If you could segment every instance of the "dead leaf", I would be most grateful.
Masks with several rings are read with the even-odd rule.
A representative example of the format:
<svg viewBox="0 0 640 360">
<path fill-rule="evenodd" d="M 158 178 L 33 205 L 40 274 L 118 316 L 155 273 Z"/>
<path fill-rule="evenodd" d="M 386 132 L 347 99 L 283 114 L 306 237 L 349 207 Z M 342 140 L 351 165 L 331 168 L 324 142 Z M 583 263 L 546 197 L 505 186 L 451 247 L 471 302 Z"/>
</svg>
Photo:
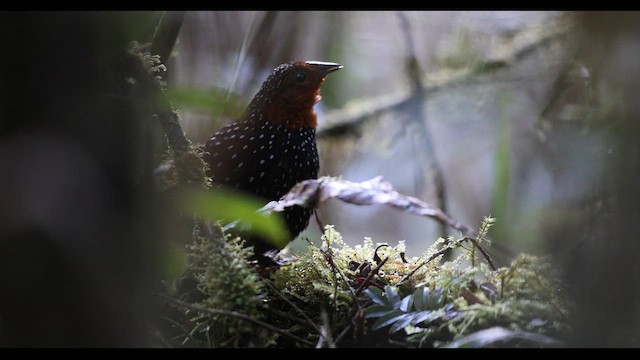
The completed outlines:
<svg viewBox="0 0 640 360">
<path fill-rule="evenodd" d="M 282 212 L 287 207 L 297 205 L 309 208 L 315 208 L 330 199 L 338 199 L 354 205 L 385 205 L 415 215 L 429 217 L 460 231 L 466 235 L 475 236 L 474 232 L 471 228 L 452 218 L 438 208 L 432 206 L 426 202 L 417 198 L 398 193 L 389 182 L 385 180 L 381 175 L 372 179 L 358 183 L 329 177 L 305 180 L 297 184 L 278 201 L 271 201 L 258 211 L 269 212 L 273 211 Z"/>
</svg>

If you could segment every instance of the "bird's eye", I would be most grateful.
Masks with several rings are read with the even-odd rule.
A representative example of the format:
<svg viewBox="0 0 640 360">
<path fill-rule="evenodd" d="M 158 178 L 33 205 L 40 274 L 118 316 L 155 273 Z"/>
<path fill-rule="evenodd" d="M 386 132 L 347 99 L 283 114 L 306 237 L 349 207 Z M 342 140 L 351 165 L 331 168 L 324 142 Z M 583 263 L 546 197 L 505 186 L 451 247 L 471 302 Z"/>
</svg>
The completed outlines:
<svg viewBox="0 0 640 360">
<path fill-rule="evenodd" d="M 295 74 L 295 78 L 296 82 L 301 83 L 302 83 L 306 80 L 306 76 L 305 74 L 300 72 Z"/>
</svg>

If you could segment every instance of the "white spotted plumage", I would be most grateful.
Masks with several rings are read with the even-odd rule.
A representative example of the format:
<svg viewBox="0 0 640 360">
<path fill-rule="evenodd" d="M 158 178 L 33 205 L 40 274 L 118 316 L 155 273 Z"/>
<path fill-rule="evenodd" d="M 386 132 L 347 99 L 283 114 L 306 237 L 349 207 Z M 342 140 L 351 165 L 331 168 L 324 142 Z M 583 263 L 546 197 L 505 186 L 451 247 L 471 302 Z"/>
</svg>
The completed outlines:
<svg viewBox="0 0 640 360">
<path fill-rule="evenodd" d="M 208 174 L 211 178 L 214 187 L 229 186 L 262 197 L 265 202 L 279 199 L 300 181 L 317 178 L 319 167 L 318 153 L 316 146 L 315 113 L 312 108 L 319 98 L 319 89 L 326 74 L 341 67 L 334 63 L 310 62 L 298 62 L 279 65 L 263 84 L 260 90 L 252 100 L 239 122 L 223 127 L 205 143 L 205 158 L 210 168 Z M 295 237 L 308 225 L 311 210 L 297 206 L 286 208 L 284 213 L 291 235 Z M 307 78 L 313 80 L 307 88 L 299 87 L 293 82 L 302 70 L 307 74 Z M 292 98 L 285 98 L 292 87 L 301 91 Z M 295 98 L 293 103 L 283 103 Z"/>
</svg>

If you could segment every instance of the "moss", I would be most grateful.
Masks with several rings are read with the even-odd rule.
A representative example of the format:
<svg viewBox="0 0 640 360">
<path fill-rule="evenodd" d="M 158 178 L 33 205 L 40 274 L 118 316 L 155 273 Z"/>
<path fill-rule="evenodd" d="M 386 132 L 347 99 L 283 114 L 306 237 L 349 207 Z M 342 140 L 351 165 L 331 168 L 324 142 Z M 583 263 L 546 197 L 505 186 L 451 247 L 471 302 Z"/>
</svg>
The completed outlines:
<svg viewBox="0 0 640 360">
<path fill-rule="evenodd" d="M 169 149 L 165 155 L 162 164 L 156 168 L 155 175 L 159 190 L 165 193 L 179 192 L 179 190 L 211 188 L 211 178 L 206 175 L 206 163 L 203 159 L 203 153 L 202 146 L 192 146 L 184 151 L 173 151 Z"/>
<path fill-rule="evenodd" d="M 402 255 L 404 244 L 379 248 L 378 254 L 382 259 L 389 257 L 380 270 L 380 276 L 374 277 L 378 284 L 396 286 L 401 279 L 408 275 L 410 279 L 398 287 L 398 294 L 402 299 L 424 285 L 432 290 L 442 289 L 448 303 L 453 304 L 456 315 L 447 320 L 421 326 L 406 326 L 404 339 L 380 342 L 369 328 L 371 346 L 399 346 L 440 346 L 479 330 L 495 326 L 502 326 L 514 331 L 533 332 L 550 336 L 561 336 L 570 330 L 568 319 L 571 304 L 560 290 L 561 286 L 547 259 L 523 254 L 514 259 L 510 266 L 491 271 L 486 261 L 473 260 L 478 254 L 463 241 L 451 238 L 438 240 L 418 258 L 404 263 Z M 339 233 L 331 226 L 326 227 L 321 248 L 311 246 L 298 260 L 276 272 L 273 276 L 275 285 L 299 304 L 303 303 L 306 308 L 319 308 L 324 304 L 329 304 L 337 297 L 336 311 L 340 318 L 352 319 L 354 302 L 345 283 L 336 279 L 335 273 L 327 263 L 327 253 L 331 256 L 335 265 L 351 282 L 351 291 L 357 287 L 357 272 L 349 268 L 349 262 L 354 261 L 358 263 L 368 262 L 375 266 L 375 247 L 371 239 L 366 239 L 362 245 L 352 247 L 344 243 Z M 445 246 L 462 250 L 458 256 L 452 260 L 441 263 L 439 254 Z M 494 220 L 488 217 L 481 227 L 480 233 L 485 236 Z M 335 325 L 334 331 L 342 331 L 347 321 Z M 414 271 L 426 258 L 432 260 Z M 368 327 L 374 322 L 369 320 Z"/>
<path fill-rule="evenodd" d="M 367 237 L 361 245 L 349 246 L 332 226 L 326 226 L 320 247 L 312 245 L 295 259 L 263 279 L 246 260 L 251 253 L 238 238 L 219 242 L 199 236 L 189 248 L 189 268 L 196 276 L 198 288 L 205 298 L 198 304 L 211 308 L 239 311 L 308 341 L 302 342 L 279 335 L 241 319 L 205 313 L 192 313 L 191 321 L 197 324 L 192 334 L 200 333 L 210 346 L 306 346 L 319 342 L 321 331 L 326 333 L 325 343 L 337 346 L 372 346 L 433 347 L 442 346 L 480 330 L 499 325 L 513 331 L 529 332 L 560 338 L 570 329 L 568 320 L 571 304 L 566 298 L 547 259 L 524 254 L 519 256 L 507 267 L 491 270 L 486 261 L 472 260 L 477 254 L 464 239 L 439 239 L 419 257 L 405 260 L 403 242 L 390 246 L 375 243 Z M 402 307 L 400 303 L 417 294 L 426 287 L 435 300 L 422 308 Z M 368 288 L 393 289 L 391 293 L 376 290 L 381 300 L 372 303 L 371 292 L 355 293 L 361 283 L 379 266 L 379 274 L 369 278 Z M 373 304 L 378 313 L 388 307 L 390 323 L 384 326 L 373 316 L 366 319 L 364 315 Z M 438 263 L 445 248 L 459 249 L 459 255 L 452 260 Z M 416 323 L 409 321 L 410 317 L 426 319 Z M 433 312 L 432 317 L 423 317 L 428 312 Z M 487 228 L 480 232 L 485 236 Z"/>
<path fill-rule="evenodd" d="M 456 270 L 446 264 L 434 279 L 434 284 L 448 288 L 459 314 L 449 322 L 441 325 L 449 334 L 449 340 L 455 340 L 479 330 L 495 326 L 501 326 L 513 331 L 530 332 L 561 338 L 571 330 L 569 319 L 570 310 L 573 305 L 562 292 L 562 288 L 547 259 L 523 254 L 512 261 L 510 266 L 491 271 L 484 267 L 476 269 Z M 427 331 L 423 334 L 412 334 L 408 340 L 412 343 L 425 343 L 432 334 Z"/>
<path fill-rule="evenodd" d="M 195 304 L 212 309 L 234 311 L 258 319 L 262 318 L 261 305 L 264 299 L 264 285 L 259 274 L 246 260 L 253 252 L 251 248 L 243 246 L 243 241 L 239 238 L 216 238 L 202 236 L 196 233 L 192 244 L 188 246 L 187 271 L 196 279 L 197 289 L 202 295 L 202 299 Z M 247 321 L 236 317 L 199 312 L 187 309 L 187 314 L 191 316 L 190 321 L 195 325 L 190 335 L 211 347 L 231 347 L 264 346 L 270 343 L 273 336 L 265 329 Z"/>
</svg>

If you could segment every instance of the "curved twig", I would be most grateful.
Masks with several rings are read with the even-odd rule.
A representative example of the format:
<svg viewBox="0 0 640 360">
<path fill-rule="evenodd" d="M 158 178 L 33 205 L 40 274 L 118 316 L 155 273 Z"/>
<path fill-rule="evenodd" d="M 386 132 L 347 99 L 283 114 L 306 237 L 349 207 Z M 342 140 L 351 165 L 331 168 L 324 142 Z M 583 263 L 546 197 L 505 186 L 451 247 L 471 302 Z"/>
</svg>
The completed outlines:
<svg viewBox="0 0 640 360">
<path fill-rule="evenodd" d="M 377 275 L 378 272 L 384 264 L 388 261 L 390 257 L 388 256 L 387 256 L 374 268 L 356 290 L 354 295 L 358 296 L 362 291 L 366 285 L 366 284 L 370 282 L 373 277 L 373 276 Z"/>
<path fill-rule="evenodd" d="M 322 338 L 323 336 L 323 332 L 320 326 L 313 322 L 307 315 L 307 314 L 292 302 L 273 285 L 269 279 L 264 279 L 264 283 L 272 290 L 282 299 L 304 318 L 305 323 L 310 326 L 319 333 Z"/>
<path fill-rule="evenodd" d="M 428 258 L 426 259 L 417 266 L 398 281 L 395 286 L 398 287 L 411 277 L 419 269 L 434 259 L 445 254 L 445 253 L 451 249 L 451 246 L 447 246 L 432 255 Z"/>
<path fill-rule="evenodd" d="M 250 322 L 256 325 L 260 326 L 277 333 L 309 346 L 313 346 L 314 344 L 308 341 L 270 324 L 254 318 L 246 314 L 235 311 L 216 309 L 208 308 L 200 305 L 192 304 L 160 294 L 157 295 L 161 297 L 167 301 L 181 307 L 192 309 L 197 311 L 215 315 L 229 316 Z"/>
<path fill-rule="evenodd" d="M 408 273 L 396 283 L 396 286 L 400 286 L 402 284 L 412 276 L 420 268 L 439 256 L 444 255 L 448 251 L 454 247 L 450 246 L 445 246 L 444 248 L 438 251 L 426 259 Z M 478 248 L 483 255 L 487 261 L 492 271 L 496 271 L 497 269 L 491 258 L 486 250 L 480 245 L 476 239 L 468 237 L 465 237 L 456 241 L 455 246 L 459 246 L 462 242 L 466 241 L 471 242 L 474 246 Z"/>
<path fill-rule="evenodd" d="M 497 271 L 497 268 L 493 262 L 487 251 L 483 248 L 475 238 L 466 237 L 461 240 L 465 240 L 470 242 L 480 251 L 487 261 L 490 267 L 493 271 Z"/>
</svg>

